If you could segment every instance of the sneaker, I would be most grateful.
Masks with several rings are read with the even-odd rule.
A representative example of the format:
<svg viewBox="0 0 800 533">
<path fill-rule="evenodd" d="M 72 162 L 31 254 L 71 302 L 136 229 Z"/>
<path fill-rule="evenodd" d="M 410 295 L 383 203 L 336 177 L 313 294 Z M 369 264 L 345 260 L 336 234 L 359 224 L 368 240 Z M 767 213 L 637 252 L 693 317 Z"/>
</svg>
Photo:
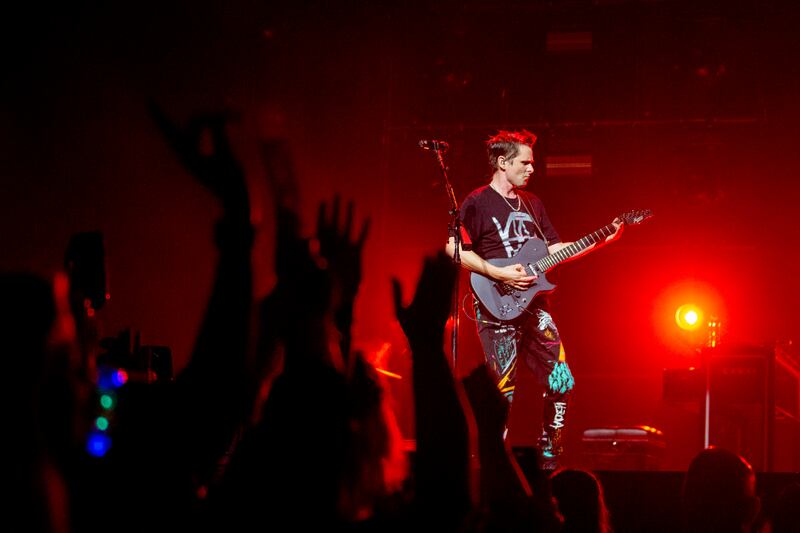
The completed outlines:
<svg viewBox="0 0 800 533">
<path fill-rule="evenodd" d="M 540 456 L 540 466 L 543 471 L 551 472 L 556 470 L 559 466 L 559 456 L 554 454 L 549 450 L 543 447 Z"/>
</svg>

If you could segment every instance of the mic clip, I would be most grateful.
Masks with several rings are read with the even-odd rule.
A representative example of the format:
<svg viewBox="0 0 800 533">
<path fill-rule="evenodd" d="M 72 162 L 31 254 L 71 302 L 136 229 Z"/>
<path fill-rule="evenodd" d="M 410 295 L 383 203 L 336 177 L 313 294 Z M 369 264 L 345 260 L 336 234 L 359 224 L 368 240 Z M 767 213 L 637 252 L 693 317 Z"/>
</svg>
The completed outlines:
<svg viewBox="0 0 800 533">
<path fill-rule="evenodd" d="M 449 148 L 449 144 L 447 142 L 439 140 L 433 140 L 423 139 L 418 142 L 419 147 L 425 150 L 432 150 L 436 151 L 445 152 Z"/>
</svg>

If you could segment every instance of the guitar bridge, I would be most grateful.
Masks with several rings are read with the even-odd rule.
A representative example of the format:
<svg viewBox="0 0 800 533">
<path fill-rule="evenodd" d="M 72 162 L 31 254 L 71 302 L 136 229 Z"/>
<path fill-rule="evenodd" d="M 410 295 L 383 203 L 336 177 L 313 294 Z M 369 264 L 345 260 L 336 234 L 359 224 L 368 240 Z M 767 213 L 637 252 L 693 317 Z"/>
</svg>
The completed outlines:
<svg viewBox="0 0 800 533">
<path fill-rule="evenodd" d="M 515 295 L 516 290 L 512 287 L 504 283 L 495 283 L 495 286 L 499 293 L 504 296 Z"/>
</svg>

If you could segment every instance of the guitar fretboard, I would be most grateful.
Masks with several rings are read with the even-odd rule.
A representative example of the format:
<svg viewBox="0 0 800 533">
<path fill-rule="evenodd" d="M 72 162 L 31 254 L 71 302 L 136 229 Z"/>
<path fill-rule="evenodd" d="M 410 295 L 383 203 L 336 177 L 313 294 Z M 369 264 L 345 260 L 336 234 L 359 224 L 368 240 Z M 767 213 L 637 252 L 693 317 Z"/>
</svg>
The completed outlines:
<svg viewBox="0 0 800 533">
<path fill-rule="evenodd" d="M 615 232 L 615 228 L 612 223 L 585 236 L 566 247 L 553 254 L 546 256 L 535 263 L 538 270 L 542 272 L 546 272 L 560 263 L 576 255 L 592 245 L 602 241 Z"/>
</svg>

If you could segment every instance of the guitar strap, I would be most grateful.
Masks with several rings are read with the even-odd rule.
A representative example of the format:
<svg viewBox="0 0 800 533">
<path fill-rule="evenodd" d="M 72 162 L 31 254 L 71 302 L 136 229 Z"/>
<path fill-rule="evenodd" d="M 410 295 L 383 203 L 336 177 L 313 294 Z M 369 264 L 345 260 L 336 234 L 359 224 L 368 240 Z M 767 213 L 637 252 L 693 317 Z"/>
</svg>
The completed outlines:
<svg viewBox="0 0 800 533">
<path fill-rule="evenodd" d="M 531 217 L 537 230 L 545 243 L 546 247 L 549 247 L 549 242 L 547 238 L 543 232 L 541 227 L 539 223 L 531 206 L 529 206 L 522 193 L 518 192 L 519 196 L 522 202 L 523 207 L 528 213 Z"/>
</svg>

